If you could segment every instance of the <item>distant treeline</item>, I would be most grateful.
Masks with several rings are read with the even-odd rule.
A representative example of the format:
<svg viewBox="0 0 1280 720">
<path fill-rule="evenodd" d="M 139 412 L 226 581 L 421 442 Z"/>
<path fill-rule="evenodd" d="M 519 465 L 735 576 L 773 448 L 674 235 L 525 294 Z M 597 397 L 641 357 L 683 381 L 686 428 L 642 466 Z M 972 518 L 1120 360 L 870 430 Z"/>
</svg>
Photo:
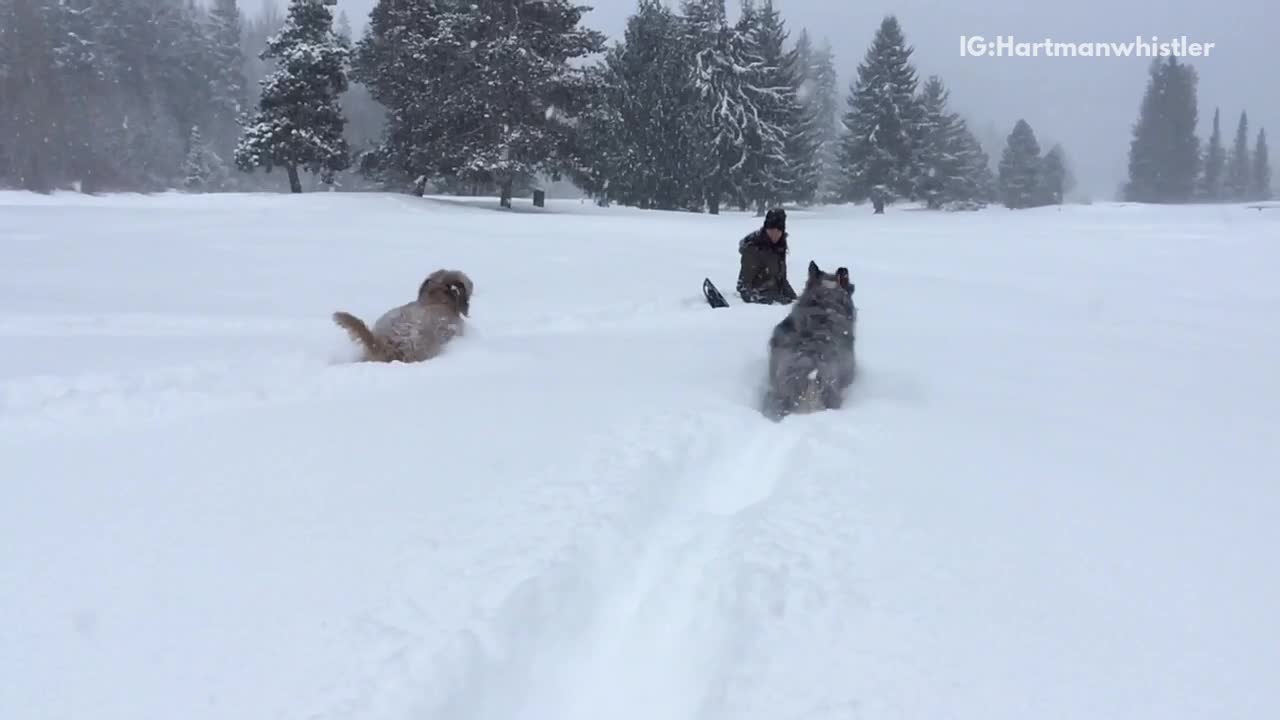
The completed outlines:
<svg viewBox="0 0 1280 720">
<path fill-rule="evenodd" d="M 1061 203 L 1074 184 L 1066 152 L 1057 144 L 1043 152 L 1031 126 L 1018 119 L 993 159 L 957 111 L 940 76 L 919 77 L 903 29 L 893 15 L 883 19 L 845 92 L 839 90 L 831 47 L 801 29 L 794 38 L 771 0 L 745 0 L 736 22 L 728 22 L 724 0 L 682 0 L 677 11 L 658 0 L 639 0 L 621 39 L 612 44 L 582 23 L 583 8 L 566 0 L 378 0 L 359 41 L 323 0 L 292 0 L 284 16 L 267 0 L 256 18 L 244 20 L 235 0 L 211 0 L 207 11 L 190 0 L 0 0 L 0 185 L 41 191 L 74 187 L 84 191 L 153 190 L 369 189 L 499 195 L 503 203 L 546 181 L 569 182 L 600 203 L 717 213 L 723 207 L 758 210 L 777 204 L 866 202 L 879 213 L 889 203 L 914 200 L 933 208 L 967 209 L 995 203 L 1015 208 Z M 1155 62 L 1133 139 L 1125 198 L 1156 203 L 1261 199 L 1271 197 L 1266 133 L 1259 129 L 1252 150 L 1243 112 L 1233 147 L 1224 150 L 1215 113 L 1213 135 L 1203 147 L 1196 135 L 1195 70 L 1173 60 Z"/>
</svg>

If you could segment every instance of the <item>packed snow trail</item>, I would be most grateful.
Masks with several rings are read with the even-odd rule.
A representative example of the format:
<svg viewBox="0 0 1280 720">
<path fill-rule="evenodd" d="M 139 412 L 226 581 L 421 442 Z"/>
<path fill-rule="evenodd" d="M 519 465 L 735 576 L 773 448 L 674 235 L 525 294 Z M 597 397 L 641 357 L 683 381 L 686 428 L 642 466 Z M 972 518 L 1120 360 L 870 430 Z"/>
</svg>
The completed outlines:
<svg viewBox="0 0 1280 720">
<path fill-rule="evenodd" d="M 740 305 L 711 311 L 698 291 L 701 277 L 732 288 L 738 239 L 760 220 L 737 212 L 715 217 L 552 202 L 546 212 L 498 212 L 477 202 L 368 194 L 84 197 L 0 193 L 0 477 L 0 717 L 38 720 L 442 720 L 645 719 L 766 720 L 1272 717 L 1280 714 L 1280 628 L 1276 624 L 1280 445 L 1280 290 L 1274 282 L 1280 215 L 1219 207 L 1094 206 L 969 213 L 827 209 L 791 213 L 793 284 L 809 259 L 850 267 L 858 289 L 860 378 L 844 410 L 768 423 L 756 411 L 768 332 L 786 309 Z M 339 308 L 369 319 L 408 298 L 435 267 L 464 268 L 476 281 L 471 332 L 440 359 L 417 366 L 351 365 L 354 348 L 327 317 Z"/>
<path fill-rule="evenodd" d="M 715 707 L 715 688 L 726 680 L 719 671 L 732 664 L 744 566 L 732 556 L 735 537 L 751 519 L 744 516 L 753 504 L 767 502 L 772 491 L 768 484 L 781 481 L 797 439 L 795 434 L 744 430 L 736 419 L 720 431 L 700 426 L 680 455 L 633 478 L 640 483 L 663 477 L 669 485 L 667 507 L 656 515 L 635 513 L 631 522 L 598 539 L 590 551 L 550 582 L 540 578 L 531 589 L 513 596 L 514 620 L 505 625 L 518 641 L 502 662 L 480 666 L 469 684 L 441 708 L 440 716 L 484 719 L 516 717 L 582 719 L 596 717 L 639 718 L 656 714 L 670 718 L 699 718 Z M 530 618 L 529 608 L 541 608 L 543 612 Z M 739 491 L 730 487 L 734 482 L 745 483 Z M 786 593 L 781 583 L 772 592 Z"/>
</svg>

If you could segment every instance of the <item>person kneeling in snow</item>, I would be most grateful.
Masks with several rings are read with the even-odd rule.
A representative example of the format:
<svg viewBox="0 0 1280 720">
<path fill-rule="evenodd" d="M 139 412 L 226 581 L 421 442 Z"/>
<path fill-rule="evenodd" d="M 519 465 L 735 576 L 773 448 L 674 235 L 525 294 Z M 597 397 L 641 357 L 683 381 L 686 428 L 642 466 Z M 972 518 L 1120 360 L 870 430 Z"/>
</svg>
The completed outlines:
<svg viewBox="0 0 1280 720">
<path fill-rule="evenodd" d="M 785 212 L 781 207 L 768 210 L 761 228 L 744 237 L 739 244 L 741 259 L 740 271 L 736 289 L 744 302 L 763 304 L 789 304 L 798 298 L 787 277 L 786 255 L 788 251 Z"/>
</svg>

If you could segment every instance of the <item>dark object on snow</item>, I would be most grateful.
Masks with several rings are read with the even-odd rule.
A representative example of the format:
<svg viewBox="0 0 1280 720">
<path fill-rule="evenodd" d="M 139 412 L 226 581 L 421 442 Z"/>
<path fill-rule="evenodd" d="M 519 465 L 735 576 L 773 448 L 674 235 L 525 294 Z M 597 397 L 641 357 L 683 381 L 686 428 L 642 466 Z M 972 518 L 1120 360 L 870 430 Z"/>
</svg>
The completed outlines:
<svg viewBox="0 0 1280 720">
<path fill-rule="evenodd" d="M 806 286 L 788 316 L 775 326 L 769 342 L 768 386 L 763 400 L 762 413 L 770 419 L 778 422 L 788 414 L 815 412 L 822 409 L 839 409 L 843 404 L 845 391 L 853 382 L 856 370 L 855 345 L 857 309 L 852 299 L 855 287 L 846 268 L 841 266 L 834 274 L 824 272 L 811 260 Z"/>
<path fill-rule="evenodd" d="M 540 189 L 533 190 L 533 197 L 532 199 L 534 207 L 538 207 L 541 208 L 545 206 L 545 191 Z"/>
<path fill-rule="evenodd" d="M 729 305 L 723 296 L 709 278 L 705 278 L 703 285 L 703 293 L 709 305 L 713 308 L 720 308 L 729 307 Z"/>
<path fill-rule="evenodd" d="M 744 302 L 762 304 L 786 304 L 794 301 L 797 296 L 787 277 L 786 256 L 788 252 L 785 211 L 779 207 L 768 211 L 762 227 L 746 236 L 739 242 L 740 270 L 736 289 Z"/>
</svg>

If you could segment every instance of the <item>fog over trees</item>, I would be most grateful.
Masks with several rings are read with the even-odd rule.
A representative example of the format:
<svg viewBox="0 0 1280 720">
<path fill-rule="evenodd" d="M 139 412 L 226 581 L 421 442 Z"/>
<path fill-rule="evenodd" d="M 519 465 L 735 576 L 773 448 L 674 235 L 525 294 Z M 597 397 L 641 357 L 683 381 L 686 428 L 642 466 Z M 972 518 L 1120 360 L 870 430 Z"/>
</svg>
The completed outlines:
<svg viewBox="0 0 1280 720">
<path fill-rule="evenodd" d="M 1122 199 L 1147 202 L 1239 202 L 1273 198 L 1268 130 L 1280 122 L 1280 94 L 1271 82 L 1265 31 L 1280 15 L 1271 0 L 1232 0 L 1214 7 L 1175 1 L 1156 12 L 1087 0 L 1063 8 L 1031 8 L 1005 0 L 979 0 L 955 8 L 912 0 L 881 8 L 831 0 L 600 0 L 590 9 L 562 0 L 0 0 L 0 186 L 40 191 L 262 191 L 371 190 L 495 194 L 505 204 L 537 187 L 587 195 L 599 203 L 705 212 L 827 202 L 865 202 L 873 213 L 902 200 L 948 209 Z M 1214 44 L 1208 57 L 962 57 L 963 35 L 1010 36 L 1022 42 L 1130 42 L 1138 35 Z"/>
</svg>

